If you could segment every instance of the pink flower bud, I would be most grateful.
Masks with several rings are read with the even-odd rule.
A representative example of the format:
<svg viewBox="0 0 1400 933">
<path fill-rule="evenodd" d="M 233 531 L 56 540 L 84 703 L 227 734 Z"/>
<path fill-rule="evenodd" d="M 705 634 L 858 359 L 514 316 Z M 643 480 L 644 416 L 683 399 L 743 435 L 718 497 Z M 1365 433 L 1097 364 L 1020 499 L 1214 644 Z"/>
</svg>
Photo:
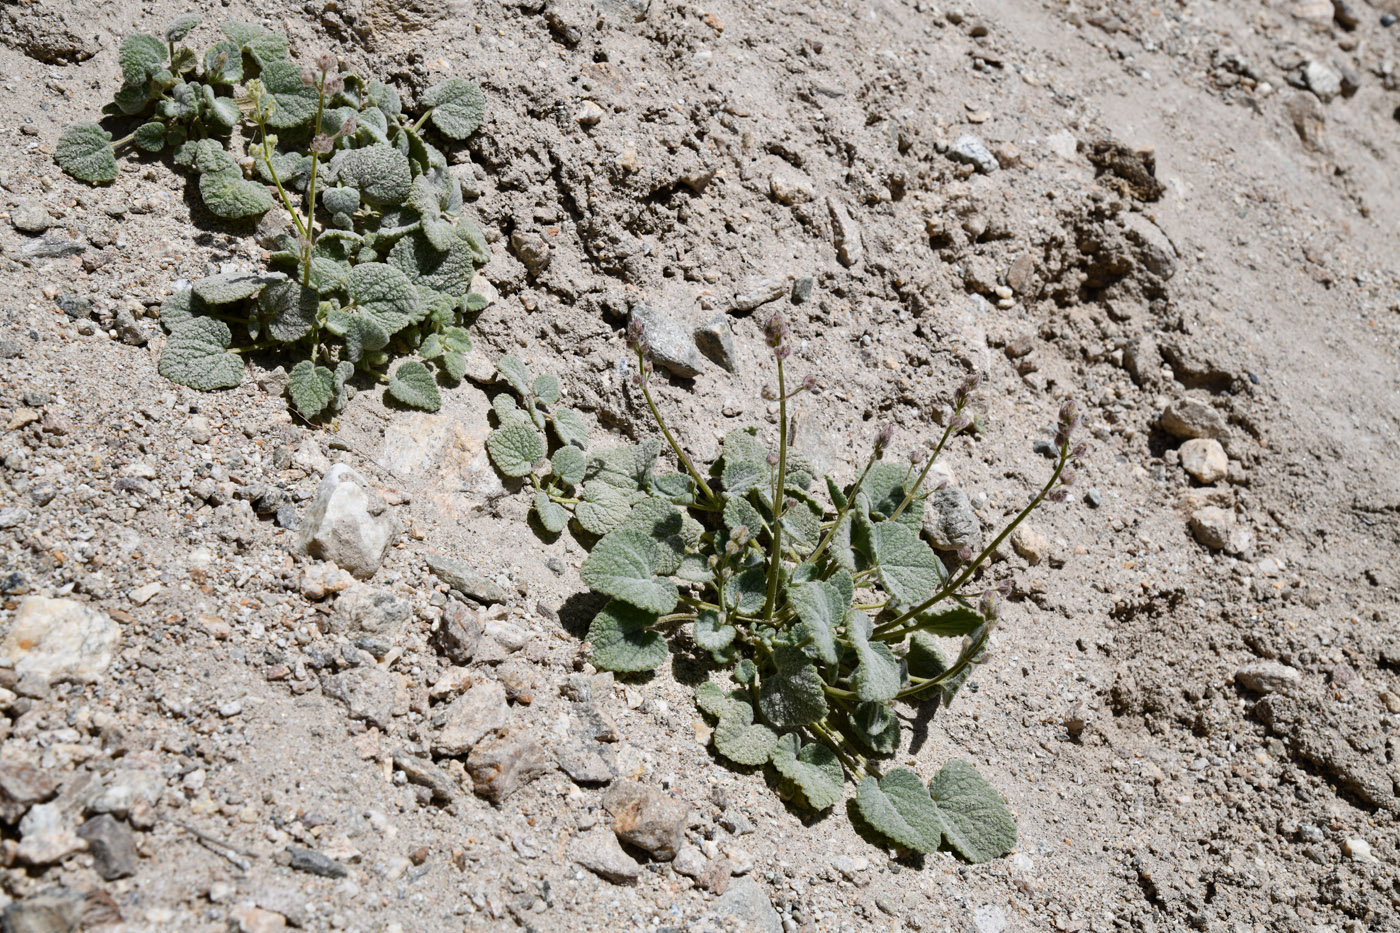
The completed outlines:
<svg viewBox="0 0 1400 933">
<path fill-rule="evenodd" d="M 889 445 L 892 440 L 894 433 L 894 425 L 887 424 L 881 428 L 875 439 L 874 445 L 877 455 L 882 453 Z"/>
<path fill-rule="evenodd" d="M 341 125 L 339 132 L 341 136 L 351 136 L 357 131 L 357 120 L 353 115 L 345 119 Z"/>
<path fill-rule="evenodd" d="M 315 86 L 316 82 L 316 76 L 313 70 L 309 67 L 304 67 L 301 72 L 300 77 L 304 86 Z"/>
<path fill-rule="evenodd" d="M 323 155 L 328 154 L 332 151 L 334 145 L 333 141 L 330 137 L 323 134 L 317 134 L 313 139 L 310 146 L 311 150 L 315 153 Z"/>
<path fill-rule="evenodd" d="M 331 52 L 322 52 L 316 58 L 315 62 L 320 71 L 325 72 L 329 72 L 337 66 L 336 58 Z"/>
</svg>

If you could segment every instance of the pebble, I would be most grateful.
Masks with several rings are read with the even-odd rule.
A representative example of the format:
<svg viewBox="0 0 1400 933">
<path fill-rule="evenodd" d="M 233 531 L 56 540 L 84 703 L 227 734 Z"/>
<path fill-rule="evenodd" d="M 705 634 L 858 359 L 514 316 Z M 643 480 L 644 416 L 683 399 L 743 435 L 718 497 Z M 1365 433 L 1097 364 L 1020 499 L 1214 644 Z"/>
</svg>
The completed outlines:
<svg viewBox="0 0 1400 933">
<path fill-rule="evenodd" d="M 505 688 L 498 682 L 488 681 L 476 685 L 454 700 L 442 713 L 443 726 L 432 742 L 433 752 L 438 755 L 451 756 L 466 754 L 479 742 L 489 734 L 505 727 L 510 717 Z"/>
<path fill-rule="evenodd" d="M 122 633 L 119 625 L 103 612 L 73 599 L 29 596 L 21 602 L 6 636 L 0 644 L 0 657 L 6 660 L 20 678 L 34 677 L 47 684 L 62 681 L 94 683 L 111 663 Z"/>
<path fill-rule="evenodd" d="M 606 114 L 603 108 L 593 101 L 584 100 L 575 113 L 574 119 L 580 124 L 586 126 L 593 126 L 600 122 Z"/>
<path fill-rule="evenodd" d="M 615 834 L 605 828 L 599 827 L 574 838 L 568 845 L 568 854 L 571 859 L 606 880 L 616 884 L 634 884 L 640 875 L 640 864 L 622 849 Z"/>
<path fill-rule="evenodd" d="M 1234 524 L 1234 515 L 1221 507 L 1209 506 L 1197 510 L 1191 514 L 1189 521 L 1191 531 L 1200 543 L 1213 550 L 1225 549 L 1230 542 L 1230 534 Z"/>
<path fill-rule="evenodd" d="M 344 866 L 321 852 L 298 846 L 288 846 L 286 850 L 290 857 L 290 867 L 295 870 L 329 878 L 343 878 L 348 876 L 349 872 Z"/>
<path fill-rule="evenodd" d="M 327 678 L 323 683 L 323 693 L 339 700 L 346 706 L 351 719 L 368 721 L 386 732 L 391 726 L 398 684 L 393 674 L 386 670 L 371 666 L 351 669 Z"/>
<path fill-rule="evenodd" d="M 6 933 L 76 933 L 83 926 L 85 897 L 82 893 L 57 885 L 50 885 L 22 900 L 7 905 L 0 917 L 0 923 Z"/>
<path fill-rule="evenodd" d="M 367 584 L 359 583 L 348 588 L 336 599 L 330 621 L 332 633 L 345 635 L 353 640 L 362 636 L 379 636 L 392 642 L 398 637 L 412 610 L 412 602 L 388 589 Z"/>
<path fill-rule="evenodd" d="M 466 769 L 473 782 L 475 793 L 497 803 L 508 797 L 526 784 L 549 772 L 553 766 L 552 759 L 536 741 L 516 735 L 505 734 L 486 738 L 474 747 L 467 761 Z"/>
<path fill-rule="evenodd" d="M 631 319 L 641 322 L 645 327 L 645 338 L 651 349 L 651 354 L 655 364 L 664 368 L 680 378 L 691 379 L 699 375 L 705 367 L 704 360 L 696 344 L 693 325 L 684 320 L 682 315 L 666 306 L 638 303 L 631 309 Z"/>
<path fill-rule="evenodd" d="M 383 498 L 373 491 L 364 477 L 345 464 L 337 464 L 328 471 L 318 487 L 314 501 L 300 521 L 293 548 L 295 553 L 333 562 L 362 581 L 372 577 L 382 562 L 390 544 L 397 534 L 396 524 Z"/>
<path fill-rule="evenodd" d="M 1259 660 L 1246 663 L 1235 670 L 1234 676 L 1235 682 L 1251 692 L 1265 695 L 1280 692 L 1286 692 L 1300 681 L 1299 670 L 1274 660 Z"/>
<path fill-rule="evenodd" d="M 60 783 L 58 775 L 49 770 L 41 769 L 37 760 L 33 759 L 20 744 L 6 744 L 0 752 L 0 821 L 12 825 L 22 817 L 32 805 L 48 800 L 56 794 Z"/>
<path fill-rule="evenodd" d="M 1184 443 L 1179 450 L 1180 462 L 1183 469 L 1196 480 L 1205 485 L 1211 485 L 1225 478 L 1228 472 L 1229 463 L 1228 458 L 1220 442 L 1212 438 L 1195 438 Z"/>
<path fill-rule="evenodd" d="M 551 258 L 551 248 L 545 238 L 538 233 L 530 231 L 517 231 L 511 235 L 511 246 L 513 251 L 531 274 L 538 274 L 549 266 Z"/>
<path fill-rule="evenodd" d="M 476 613 L 458 600 L 449 600 L 433 637 L 434 645 L 455 665 L 465 665 L 473 659 L 481 642 L 483 628 Z"/>
<path fill-rule="evenodd" d="M 780 203 L 787 205 L 801 204 L 812 200 L 815 196 L 815 188 L 811 179 L 806 174 L 795 168 L 786 165 L 771 172 L 769 179 L 770 194 Z"/>
<path fill-rule="evenodd" d="M 714 914 L 721 919 L 733 920 L 738 928 L 757 933 L 785 933 L 782 919 L 772 905 L 767 895 L 759 884 L 750 878 L 742 878 L 728 886 L 727 890 L 716 900 Z"/>
<path fill-rule="evenodd" d="M 613 819 L 613 830 L 622 840 L 643 850 L 659 861 L 672 860 L 685 842 L 685 831 L 690 815 L 690 808 L 686 803 L 646 785 L 631 780 L 614 783 L 605 796 L 602 803 Z"/>
<path fill-rule="evenodd" d="M 729 373 L 737 372 L 737 365 L 733 337 L 728 317 L 723 313 L 719 313 L 695 327 L 693 334 L 693 340 L 700 352 Z"/>
<path fill-rule="evenodd" d="M 29 234 L 41 234 L 47 231 L 52 224 L 52 218 L 43 205 L 32 199 L 21 199 L 11 211 L 11 221 L 16 230 Z"/>
<path fill-rule="evenodd" d="M 1102 503 L 1102 493 L 1096 488 L 1092 488 L 1085 492 L 1084 500 L 1089 507 L 1095 509 L 1099 508 Z"/>
<path fill-rule="evenodd" d="M 32 806 L 19 824 L 21 838 L 14 855 L 22 862 L 37 867 L 56 863 L 85 848 L 87 844 L 71 829 L 65 809 L 59 803 L 45 803 Z"/>
<path fill-rule="evenodd" d="M 863 240 L 861 228 L 845 205 L 833 198 L 827 198 L 828 212 L 831 219 L 833 235 L 833 243 L 836 249 L 838 261 L 844 266 L 851 267 L 861 262 L 863 258 Z"/>
<path fill-rule="evenodd" d="M 948 148 L 948 155 L 955 161 L 973 165 L 979 173 L 990 174 L 998 170 L 1000 166 L 997 159 L 979 138 L 970 134 L 964 134 L 956 139 Z"/>
<path fill-rule="evenodd" d="M 925 535 L 934 548 L 944 551 L 957 551 L 965 547 L 974 549 L 980 541 L 981 535 L 980 523 L 965 492 L 958 486 L 947 486 L 932 493 L 926 506 L 922 528 Z"/>
<path fill-rule="evenodd" d="M 1334 99 L 1342 90 L 1342 79 L 1337 73 L 1320 62 L 1310 60 L 1303 68 L 1302 76 L 1305 84 L 1323 103 L 1327 103 Z"/>
<path fill-rule="evenodd" d="M 280 914 L 251 905 L 242 904 L 234 907 L 230 912 L 230 918 L 233 922 L 230 928 L 237 933 L 279 933 L 287 929 L 287 919 Z"/>
<path fill-rule="evenodd" d="M 319 563 L 307 567 L 303 572 L 300 584 L 300 591 L 307 599 L 320 600 L 326 596 L 344 591 L 356 582 L 352 575 L 331 563 Z"/>
<path fill-rule="evenodd" d="M 786 278 L 780 277 L 771 277 L 752 283 L 742 292 L 734 296 L 732 307 L 735 312 L 743 313 L 752 311 L 763 305 L 780 299 L 789 292 L 790 287 Z"/>
<path fill-rule="evenodd" d="M 1214 438 L 1221 441 L 1228 435 L 1228 429 L 1220 413 L 1208 403 L 1189 397 L 1184 397 L 1173 402 L 1164 410 L 1159 420 L 1162 429 L 1174 437 L 1184 440 L 1199 438 Z"/>
<path fill-rule="evenodd" d="M 207 444 L 212 440 L 213 431 L 210 419 L 206 416 L 201 414 L 192 416 L 185 424 L 185 430 L 187 435 L 194 443 L 202 445 Z"/>
<path fill-rule="evenodd" d="M 1365 839 L 1358 837 L 1345 839 L 1342 846 L 1345 854 L 1358 861 L 1375 861 L 1370 844 Z"/>
<path fill-rule="evenodd" d="M 800 276 L 794 280 L 790 295 L 790 300 L 795 304 L 801 304 L 806 302 L 810 298 L 814 285 L 814 279 L 810 276 Z"/>
<path fill-rule="evenodd" d="M 1007 928 L 1008 923 L 1005 915 L 999 906 L 992 905 L 983 905 L 976 908 L 973 912 L 973 926 L 977 933 L 1003 933 Z"/>
<path fill-rule="evenodd" d="M 126 825 L 107 813 L 89 819 L 79 827 L 77 834 L 87 842 L 89 850 L 94 858 L 94 867 L 102 878 L 109 881 L 134 875 L 137 869 L 138 858 L 134 835 Z"/>
<path fill-rule="evenodd" d="M 1032 566 L 1037 565 L 1048 553 L 1050 546 L 1049 539 L 1027 523 L 1022 523 L 1011 536 L 1011 543 L 1016 552 Z"/>
</svg>

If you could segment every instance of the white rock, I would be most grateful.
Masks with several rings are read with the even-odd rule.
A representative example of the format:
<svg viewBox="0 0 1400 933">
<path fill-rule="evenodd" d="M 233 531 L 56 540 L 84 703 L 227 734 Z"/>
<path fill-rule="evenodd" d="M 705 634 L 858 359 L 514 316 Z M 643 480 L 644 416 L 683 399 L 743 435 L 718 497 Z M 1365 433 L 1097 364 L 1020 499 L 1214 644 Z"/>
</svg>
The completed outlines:
<svg viewBox="0 0 1400 933">
<path fill-rule="evenodd" d="M 396 524 L 383 499 L 371 489 L 363 476 L 345 464 L 336 464 L 327 473 L 319 486 L 315 499 L 298 526 L 298 534 L 293 546 L 295 552 L 319 559 L 331 561 L 360 579 L 368 579 L 377 571 L 396 532 Z"/>
<path fill-rule="evenodd" d="M 1216 483 L 1226 477 L 1228 470 L 1228 457 L 1219 441 L 1209 438 L 1190 439 L 1182 445 L 1179 451 L 1181 465 L 1186 472 L 1202 484 L 1209 485 Z"/>
<path fill-rule="evenodd" d="M 1364 839 L 1359 837 L 1345 839 L 1342 850 L 1349 856 L 1359 861 L 1374 861 L 1371 845 Z"/>
<path fill-rule="evenodd" d="M 111 663 L 121 635 L 121 628 L 106 614 L 81 602 L 65 598 L 53 599 L 32 595 L 21 602 L 8 633 L 0 644 L 0 657 L 10 661 L 18 677 L 35 676 L 47 683 L 67 680 L 84 683 L 94 682 Z"/>
<path fill-rule="evenodd" d="M 813 199 L 815 191 L 812 181 L 806 174 L 789 166 L 784 166 L 777 169 L 770 175 L 769 182 L 771 195 L 780 203 L 789 205 L 807 202 Z"/>
<path fill-rule="evenodd" d="M 77 836 L 65 818 L 62 808 L 57 804 L 37 804 L 31 808 L 20 823 L 21 840 L 15 853 L 21 861 L 36 866 L 52 864 L 86 848 L 86 842 Z"/>
<path fill-rule="evenodd" d="M 1238 668 L 1235 673 L 1236 682 L 1252 693 L 1267 694 L 1286 691 L 1300 681 L 1300 672 L 1294 668 L 1274 660 L 1261 660 L 1247 663 Z"/>
<path fill-rule="evenodd" d="M 307 437 L 295 449 L 292 456 L 292 465 L 311 474 L 322 475 L 330 469 L 331 463 L 313 437 Z"/>
<path fill-rule="evenodd" d="M 1012 535 L 1011 542 L 1013 547 L 1019 555 L 1026 559 L 1029 564 L 1036 565 L 1048 554 L 1050 543 L 1046 537 L 1028 524 L 1022 523 Z"/>
</svg>

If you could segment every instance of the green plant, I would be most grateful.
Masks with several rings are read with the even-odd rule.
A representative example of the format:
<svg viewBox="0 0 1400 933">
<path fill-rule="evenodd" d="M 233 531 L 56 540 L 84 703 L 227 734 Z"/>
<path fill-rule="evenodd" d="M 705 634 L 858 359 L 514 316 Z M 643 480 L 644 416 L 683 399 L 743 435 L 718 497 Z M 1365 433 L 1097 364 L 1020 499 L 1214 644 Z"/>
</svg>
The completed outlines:
<svg viewBox="0 0 1400 933">
<path fill-rule="evenodd" d="M 461 380 L 470 341 L 462 323 L 486 303 L 468 287 L 489 256 L 485 238 L 463 211 L 463 193 L 442 152 L 422 135 L 426 123 L 448 140 L 461 141 L 476 131 L 484 114 L 485 100 L 476 84 L 454 76 L 424 92 L 417 120 L 407 116 L 393 87 L 341 70 L 335 57 L 325 53 L 305 69 L 287 59 L 287 39 L 253 24 L 226 22 L 219 40 L 201 55 L 181 44 L 201 20 L 189 14 L 171 23 L 163 39 L 144 34 L 129 36 L 119 50 L 124 83 L 103 113 L 133 122 L 131 134 L 116 140 L 98 123 L 79 123 L 64 131 L 55 158 L 67 173 L 96 185 L 118 177 L 117 152 L 130 144 L 150 153 L 170 150 L 175 164 L 193 174 L 204 206 L 224 219 L 254 218 L 281 207 L 291 229 L 263 274 L 221 273 L 176 291 L 162 307 L 162 323 L 171 332 L 158 368 L 173 381 L 205 391 L 236 386 L 243 377 L 242 353 L 278 349 L 290 359 L 289 397 L 302 415 L 313 417 L 343 405 L 348 379 L 358 371 L 388 383 L 388 394 L 407 405 L 435 411 L 440 405 L 437 379 Z M 401 362 L 390 378 L 383 372 L 392 360 L 415 351 L 418 358 Z"/>
<path fill-rule="evenodd" d="M 773 766 L 781 795 L 800 806 L 823 811 L 842 799 L 847 777 L 858 783 L 853 807 L 871 828 L 904 849 L 927 853 L 945 844 L 975 863 L 1005 854 L 1016 844 L 1015 823 L 1001 798 L 970 764 L 950 760 L 927 786 L 912 770 L 878 764 L 896 754 L 902 736 L 894 705 L 938 702 L 947 707 L 983 655 L 1004 587 L 978 591 L 975 581 L 994 549 L 1044 500 L 1063 501 L 1085 447 L 1071 444 L 1079 419 L 1072 401 L 1060 409 L 1055 468 L 1045 484 L 980 553 L 961 552 L 950 570 L 920 537 L 930 469 L 951 439 L 974 425 L 966 410 L 977 380 L 970 377 L 954 396 L 953 415 L 935 448 L 899 465 L 882 459 L 892 431 L 882 430 L 857 480 L 844 487 L 822 476 L 826 502 L 815 493 L 816 471 L 780 431 L 773 450 L 752 427 L 728 433 L 717 461 L 701 469 L 687 456 L 663 418 L 650 389 L 651 366 L 642 328 L 628 331 L 641 370 L 635 381 L 679 469 L 659 470 L 662 439 L 591 453 L 576 413 L 557 407 L 558 380 L 531 376 L 515 357 L 502 359 L 501 372 L 519 400 L 504 392 L 492 403 L 501 425 L 487 439 L 488 452 L 502 474 L 528 479 L 535 495 L 532 513 L 546 532 L 560 533 L 572 518 L 578 537 L 592 547 L 580 571 L 583 583 L 611 600 L 593 618 L 588 635 L 594 666 L 621 673 L 649 672 L 662 664 L 683 633 L 717 665 L 730 669 L 730 686 L 706 681 L 694 692 L 697 705 L 716 721 L 712 743 L 719 754 L 739 767 Z M 766 327 L 776 364 L 780 425 L 787 425 L 787 402 L 814 382 L 789 391 L 783 365 L 790 352 L 789 328 L 779 314 Z M 950 639 L 962 639 L 950 661 L 942 646 Z"/>
</svg>

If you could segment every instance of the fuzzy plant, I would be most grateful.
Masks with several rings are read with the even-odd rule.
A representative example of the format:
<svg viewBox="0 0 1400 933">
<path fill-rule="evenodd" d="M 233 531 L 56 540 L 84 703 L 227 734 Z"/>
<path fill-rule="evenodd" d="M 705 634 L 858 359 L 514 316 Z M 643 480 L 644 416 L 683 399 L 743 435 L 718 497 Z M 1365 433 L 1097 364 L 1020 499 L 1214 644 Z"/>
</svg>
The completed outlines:
<svg viewBox="0 0 1400 933">
<path fill-rule="evenodd" d="M 1055 440 L 1057 460 L 1047 481 L 978 554 L 961 550 L 947 565 L 920 536 L 931 468 L 952 438 L 973 427 L 967 408 L 978 379 L 970 377 L 953 396 L 953 413 L 937 444 L 898 463 L 884 459 L 892 434 L 884 429 L 854 482 L 844 485 L 817 472 L 781 429 L 774 440 L 755 427 L 731 431 L 714 463 L 697 465 L 676 440 L 651 391 L 652 368 L 643 328 L 634 324 L 628 335 L 640 368 L 635 380 L 661 438 L 593 452 L 577 413 L 558 405 L 558 380 L 530 374 L 514 356 L 501 361 L 502 376 L 511 390 L 492 402 L 500 426 L 487 439 L 487 451 L 502 474 L 527 480 L 533 494 L 532 518 L 550 535 L 571 529 L 590 552 L 581 569 L 581 581 L 608 601 L 592 620 L 587 637 L 594 667 L 623 674 L 640 674 L 661 667 L 671 651 L 697 650 L 724 674 L 699 685 L 694 702 L 712 721 L 715 752 L 738 768 L 772 767 L 779 793 L 795 806 L 822 812 L 844 799 L 847 780 L 855 784 L 854 811 L 861 822 L 899 849 L 927 854 L 944 846 L 973 863 L 1003 856 L 1016 845 L 1015 822 L 999 794 L 967 762 L 951 760 L 927 783 L 911 769 L 889 764 L 901 745 L 899 705 L 950 704 L 986 650 L 1007 585 L 985 586 L 983 572 L 992 554 L 1043 501 L 1064 501 L 1085 447 L 1072 441 L 1079 419 L 1073 401 L 1061 407 Z M 779 314 L 765 328 L 775 362 L 779 424 L 786 427 L 788 401 L 815 386 L 810 378 L 791 389 L 785 367 L 792 348 L 789 327 Z M 676 460 L 673 471 L 662 466 L 663 443 Z"/>
<path fill-rule="evenodd" d="M 405 405 L 435 411 L 440 405 L 439 381 L 457 382 L 464 375 L 470 340 L 463 325 L 486 301 L 469 287 L 489 256 L 485 238 L 463 211 L 463 193 L 442 152 L 425 135 L 426 125 L 453 143 L 467 138 L 480 126 L 486 101 L 476 84 L 454 76 L 421 95 L 419 116 L 409 117 L 395 88 L 342 70 L 335 56 L 323 54 L 306 68 L 289 60 L 286 37 L 246 23 L 225 22 L 219 40 L 201 54 L 181 44 L 201 22 L 192 13 L 171 23 L 162 38 L 141 33 L 125 39 L 118 54 L 124 83 L 103 113 L 132 127 L 120 140 L 98 123 L 77 123 L 63 132 L 55 159 L 72 176 L 93 184 L 111 183 L 118 175 L 117 154 L 130 146 L 149 153 L 169 152 L 175 165 L 189 172 L 203 204 L 215 216 L 232 221 L 260 218 L 269 211 L 284 211 L 288 232 L 262 272 L 221 272 L 176 290 L 162 307 L 162 322 L 170 334 L 158 368 L 168 379 L 203 391 L 234 387 L 244 378 L 244 354 L 275 350 L 290 368 L 288 395 L 300 414 L 309 418 L 339 410 L 356 373 L 388 383 L 387 393 Z"/>
</svg>

